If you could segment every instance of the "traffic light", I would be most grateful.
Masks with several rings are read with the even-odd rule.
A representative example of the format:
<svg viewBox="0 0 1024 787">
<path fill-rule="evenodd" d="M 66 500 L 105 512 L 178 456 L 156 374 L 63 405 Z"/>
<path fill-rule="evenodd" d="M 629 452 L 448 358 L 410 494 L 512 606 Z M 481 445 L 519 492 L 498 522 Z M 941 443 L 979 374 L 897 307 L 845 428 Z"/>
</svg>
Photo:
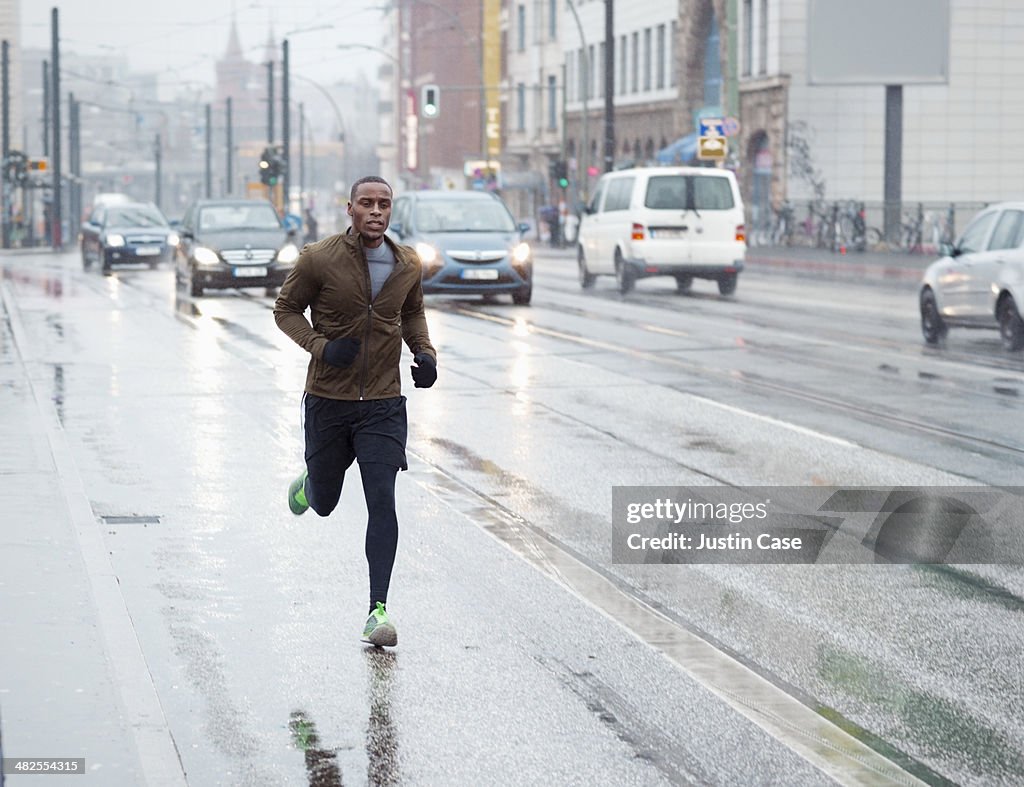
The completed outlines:
<svg viewBox="0 0 1024 787">
<path fill-rule="evenodd" d="M 261 183 L 265 185 L 276 185 L 276 178 L 273 171 L 274 152 L 272 148 L 268 147 L 262 151 L 259 162 L 259 170 Z"/>
<path fill-rule="evenodd" d="M 421 87 L 421 113 L 424 118 L 432 119 L 438 117 L 440 109 L 439 105 L 440 89 L 436 84 L 428 84 Z"/>
<path fill-rule="evenodd" d="M 567 189 L 569 185 L 567 161 L 562 160 L 558 160 L 551 163 L 551 176 L 553 180 L 556 180 L 560 188 Z"/>
<path fill-rule="evenodd" d="M 284 174 L 285 166 L 282 151 L 275 147 L 269 146 L 262 151 L 259 163 L 260 179 L 263 184 L 271 187 L 276 186 Z"/>
</svg>

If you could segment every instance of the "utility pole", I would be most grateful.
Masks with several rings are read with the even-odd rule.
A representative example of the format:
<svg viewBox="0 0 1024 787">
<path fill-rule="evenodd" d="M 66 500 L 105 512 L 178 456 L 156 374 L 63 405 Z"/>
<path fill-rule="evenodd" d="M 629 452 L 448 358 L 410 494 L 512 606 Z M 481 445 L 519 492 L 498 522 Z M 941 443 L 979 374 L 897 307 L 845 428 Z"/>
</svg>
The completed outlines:
<svg viewBox="0 0 1024 787">
<path fill-rule="evenodd" d="M 212 197 L 212 164 L 211 160 L 212 152 L 212 111 L 211 104 L 207 103 L 205 106 L 205 119 L 206 123 L 205 136 L 205 161 L 204 165 L 205 185 L 205 197 L 208 199 Z"/>
<path fill-rule="evenodd" d="M 2 50 L 0 57 L 0 79 L 2 86 L 0 99 L 3 114 L 2 127 L 2 147 L 3 169 L 2 181 L 0 185 L 2 192 L 2 201 L 0 201 L 0 210 L 2 210 L 2 233 L 0 233 L 0 241 L 5 249 L 10 248 L 11 220 L 11 205 L 13 194 L 13 183 L 8 180 L 10 173 L 8 165 L 8 158 L 10 151 L 9 117 L 10 113 L 9 74 L 9 42 L 5 38 L 0 46 Z"/>
<path fill-rule="evenodd" d="M 233 133 L 233 122 L 232 97 L 226 97 L 226 138 L 227 146 L 226 169 L 226 194 L 229 196 L 233 194 L 233 156 L 234 152 Z"/>
<path fill-rule="evenodd" d="M 10 110 L 9 71 L 9 41 L 5 38 L 2 42 L 0 56 L 0 71 L 2 71 L 2 98 L 1 96 L 3 114 L 2 129 L 2 154 L 5 159 L 10 151 L 10 124 L 9 120 Z"/>
<path fill-rule="evenodd" d="M 82 212 L 81 201 L 81 168 L 80 151 L 79 102 L 75 100 L 73 93 L 69 93 L 68 101 L 69 121 L 69 205 L 70 219 L 76 223 L 80 221 Z"/>
<path fill-rule="evenodd" d="M 299 193 L 300 213 L 303 202 L 303 195 L 305 188 L 305 148 L 304 144 L 305 132 L 304 104 L 300 102 L 299 107 Z"/>
<path fill-rule="evenodd" d="M 281 181 L 283 192 L 283 210 L 286 215 L 289 211 L 290 175 L 290 101 L 289 78 L 289 41 L 285 38 L 282 45 L 282 134 L 284 170 Z"/>
<path fill-rule="evenodd" d="M 270 61 L 266 64 L 267 68 L 267 76 L 268 82 L 267 93 L 268 97 L 267 102 L 267 135 L 267 142 L 272 145 L 274 141 L 274 90 L 273 61 Z"/>
<path fill-rule="evenodd" d="M 42 64 L 43 92 L 43 145 L 42 156 L 49 157 L 50 152 L 49 148 L 50 130 L 50 95 L 51 81 L 49 71 L 49 62 L 45 59 Z"/>
<path fill-rule="evenodd" d="M 154 151 L 155 159 L 155 203 L 160 209 L 162 198 L 162 155 L 161 136 L 158 132 L 155 137 Z"/>
<path fill-rule="evenodd" d="M 62 175 L 60 127 L 60 67 L 59 44 L 59 9 L 52 8 L 52 40 L 51 45 L 52 81 L 51 98 L 53 110 L 53 190 L 51 208 L 51 243 L 55 250 L 63 250 L 62 220 L 63 220 L 61 179 Z"/>
<path fill-rule="evenodd" d="M 614 31 L 614 0 L 604 0 L 605 10 L 604 106 L 604 172 L 610 172 L 614 169 L 615 146 L 614 111 L 615 38 Z"/>
</svg>

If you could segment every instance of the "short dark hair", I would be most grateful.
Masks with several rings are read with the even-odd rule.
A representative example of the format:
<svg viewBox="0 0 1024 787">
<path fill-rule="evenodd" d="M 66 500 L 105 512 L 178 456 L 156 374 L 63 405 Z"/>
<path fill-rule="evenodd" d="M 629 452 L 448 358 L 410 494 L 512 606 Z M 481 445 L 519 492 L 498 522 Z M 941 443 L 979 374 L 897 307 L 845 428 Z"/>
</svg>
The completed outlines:
<svg viewBox="0 0 1024 787">
<path fill-rule="evenodd" d="M 367 183 L 380 183 L 388 187 L 388 188 L 393 194 L 393 189 L 387 181 L 381 177 L 372 175 L 370 176 L 365 176 L 360 178 L 353 183 L 350 192 L 350 202 L 354 202 L 355 200 L 357 188 L 361 185 Z"/>
</svg>

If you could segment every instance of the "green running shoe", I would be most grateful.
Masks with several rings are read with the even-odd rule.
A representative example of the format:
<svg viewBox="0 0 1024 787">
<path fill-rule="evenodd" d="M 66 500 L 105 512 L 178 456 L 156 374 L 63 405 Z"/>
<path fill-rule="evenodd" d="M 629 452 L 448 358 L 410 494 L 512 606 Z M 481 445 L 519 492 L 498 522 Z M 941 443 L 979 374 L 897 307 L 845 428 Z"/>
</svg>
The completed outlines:
<svg viewBox="0 0 1024 787">
<path fill-rule="evenodd" d="M 305 470 L 290 485 L 288 491 L 288 504 L 292 513 L 296 515 L 301 515 L 309 508 L 304 489 L 305 482 L 309 472 Z"/>
<path fill-rule="evenodd" d="M 397 646 L 397 631 L 389 619 L 383 603 L 377 602 L 376 607 L 370 614 L 363 632 L 363 637 L 376 647 Z"/>
</svg>

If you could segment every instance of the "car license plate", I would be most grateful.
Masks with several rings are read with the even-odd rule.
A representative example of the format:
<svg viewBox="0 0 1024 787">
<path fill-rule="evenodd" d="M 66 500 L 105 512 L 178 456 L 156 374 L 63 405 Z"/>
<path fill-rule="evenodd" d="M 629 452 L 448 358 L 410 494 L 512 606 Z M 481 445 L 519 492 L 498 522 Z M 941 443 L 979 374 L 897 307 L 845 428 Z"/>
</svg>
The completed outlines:
<svg viewBox="0 0 1024 787">
<path fill-rule="evenodd" d="M 263 277 L 267 275 L 267 268 L 262 266 L 247 266 L 245 267 L 236 267 L 234 270 L 234 277 Z"/>
<path fill-rule="evenodd" d="M 160 254 L 161 250 L 159 247 L 137 247 L 136 252 L 137 256 L 155 256 Z"/>
<path fill-rule="evenodd" d="M 659 239 L 679 239 L 684 237 L 684 232 L 679 229 L 658 229 L 651 232 L 652 238 Z"/>
<path fill-rule="evenodd" d="M 485 280 L 497 280 L 499 276 L 498 270 L 493 268 L 467 268 L 462 270 L 461 275 L 462 279 Z"/>
</svg>

